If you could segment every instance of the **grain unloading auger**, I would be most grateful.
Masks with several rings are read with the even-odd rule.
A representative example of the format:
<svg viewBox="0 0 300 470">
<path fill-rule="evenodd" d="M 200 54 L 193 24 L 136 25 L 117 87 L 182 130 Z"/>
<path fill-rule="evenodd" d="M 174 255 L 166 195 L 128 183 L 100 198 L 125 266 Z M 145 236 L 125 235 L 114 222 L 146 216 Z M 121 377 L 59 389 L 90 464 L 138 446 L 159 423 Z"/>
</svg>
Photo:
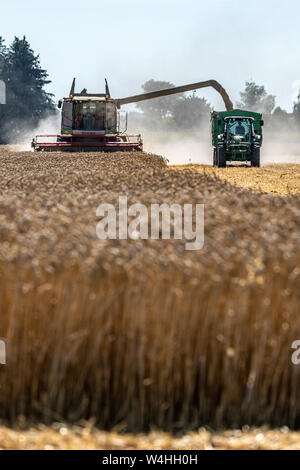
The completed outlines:
<svg viewBox="0 0 300 470">
<path fill-rule="evenodd" d="M 121 116 L 119 110 L 122 105 L 133 103 L 206 87 L 212 87 L 221 94 L 227 111 L 234 109 L 232 103 L 223 87 L 215 79 L 161 90 L 127 97 L 120 99 L 111 99 L 108 83 L 105 79 L 106 89 L 104 94 L 89 94 L 85 88 L 79 93 L 75 93 L 75 77 L 72 83 L 70 92 L 68 97 L 59 102 L 58 107 L 62 108 L 61 119 L 61 133 L 57 135 L 37 135 L 31 144 L 36 151 L 56 151 L 60 150 L 67 151 L 141 151 L 143 147 L 142 139 L 140 134 L 127 134 L 127 113 L 124 122 L 124 129 L 121 129 Z"/>
<path fill-rule="evenodd" d="M 224 102 L 225 106 L 228 111 L 233 109 L 233 105 L 226 91 L 217 81 L 213 80 L 207 80 L 209 81 L 198 82 L 191 84 L 161 90 L 132 96 L 125 98 L 116 100 L 118 107 L 125 104 L 134 103 L 155 98 L 162 97 L 173 94 L 181 93 L 202 88 L 210 87 L 214 88 L 218 92 L 219 92 Z"/>
</svg>

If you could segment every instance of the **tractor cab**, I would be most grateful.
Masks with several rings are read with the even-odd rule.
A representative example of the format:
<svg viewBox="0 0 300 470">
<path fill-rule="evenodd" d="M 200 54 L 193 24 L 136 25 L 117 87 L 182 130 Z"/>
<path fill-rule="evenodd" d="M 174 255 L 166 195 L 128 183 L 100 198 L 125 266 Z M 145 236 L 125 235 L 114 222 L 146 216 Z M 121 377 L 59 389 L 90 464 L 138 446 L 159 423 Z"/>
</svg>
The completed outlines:
<svg viewBox="0 0 300 470">
<path fill-rule="evenodd" d="M 252 137 L 254 132 L 253 129 L 253 118 L 226 118 L 225 121 L 224 131 L 226 135 L 226 143 L 234 145 L 245 144 L 247 145 L 251 143 Z"/>
</svg>

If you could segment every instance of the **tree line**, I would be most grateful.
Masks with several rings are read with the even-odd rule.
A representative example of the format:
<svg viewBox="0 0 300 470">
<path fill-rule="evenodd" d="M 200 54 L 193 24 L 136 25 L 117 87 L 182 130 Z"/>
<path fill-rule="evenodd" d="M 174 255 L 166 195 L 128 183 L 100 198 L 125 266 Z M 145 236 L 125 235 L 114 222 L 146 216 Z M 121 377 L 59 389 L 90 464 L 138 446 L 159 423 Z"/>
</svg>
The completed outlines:
<svg viewBox="0 0 300 470">
<path fill-rule="evenodd" d="M 186 130 L 198 128 L 209 122 L 209 116 L 212 110 L 211 105 L 204 99 L 197 96 L 194 94 L 187 96 L 185 94 L 169 96 L 139 103 L 136 105 L 143 114 L 134 116 L 137 121 L 144 122 L 154 128 L 160 127 Z M 289 113 L 280 107 L 276 105 L 276 96 L 268 94 L 264 86 L 256 84 L 254 81 L 246 81 L 244 90 L 240 92 L 240 99 L 235 105 L 236 108 L 263 113 L 267 127 L 300 128 L 300 90 L 297 100 L 294 104 L 292 113 Z M 165 81 L 156 81 L 152 79 L 143 84 L 142 88 L 145 93 L 162 89 L 170 88 L 175 86 L 173 83 Z"/>
<path fill-rule="evenodd" d="M 4 39 L 0 36 L 0 79 L 4 81 L 6 85 L 6 105 L 0 105 L 0 143 L 7 143 L 11 141 L 15 141 L 24 128 L 28 128 L 36 126 L 41 119 L 46 117 L 55 112 L 55 105 L 53 101 L 53 96 L 45 91 L 44 87 L 50 83 L 47 71 L 41 67 L 39 56 L 34 53 L 25 36 L 21 39 L 16 37 L 9 47 L 6 46 Z"/>
<path fill-rule="evenodd" d="M 0 79 L 6 83 L 7 97 L 7 102 L 6 106 L 0 105 L 0 143 L 15 141 L 22 130 L 35 127 L 41 119 L 55 113 L 56 109 L 53 99 L 53 95 L 45 91 L 45 86 L 51 83 L 47 71 L 41 67 L 39 55 L 35 54 L 25 36 L 21 38 L 15 38 L 10 46 L 6 46 L 4 39 L 0 36 Z M 195 93 L 173 95 L 137 103 L 139 113 L 131 113 L 135 127 L 139 125 L 156 129 L 192 130 L 207 126 L 212 106 L 203 98 L 198 97 Z M 265 87 L 252 81 L 246 81 L 244 90 L 240 94 L 240 99 L 235 107 L 263 113 L 266 124 L 270 126 L 279 126 L 283 128 L 292 126 L 300 128 L 300 91 L 291 115 L 276 105 L 276 96 L 267 93 Z M 152 79 L 145 82 L 142 86 L 144 93 L 174 87 L 173 83 L 165 81 L 157 81 Z"/>
</svg>

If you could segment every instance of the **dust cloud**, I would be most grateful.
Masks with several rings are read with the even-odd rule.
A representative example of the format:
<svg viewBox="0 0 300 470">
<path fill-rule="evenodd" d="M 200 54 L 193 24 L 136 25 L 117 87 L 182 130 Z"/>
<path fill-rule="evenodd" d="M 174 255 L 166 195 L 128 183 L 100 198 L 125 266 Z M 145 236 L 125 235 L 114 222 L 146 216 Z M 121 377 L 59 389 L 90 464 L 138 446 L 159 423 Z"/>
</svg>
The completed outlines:
<svg viewBox="0 0 300 470">
<path fill-rule="evenodd" d="M 59 113 L 40 120 L 38 125 L 35 127 L 29 127 L 23 126 L 22 130 L 16 139 L 15 135 L 11 142 L 10 146 L 12 150 L 19 151 L 27 151 L 31 150 L 31 143 L 33 139 L 36 135 L 45 134 L 55 134 L 55 135 L 60 133 L 60 114 Z"/>
<path fill-rule="evenodd" d="M 186 135 L 180 132 L 168 132 L 164 134 L 144 131 L 142 134 L 144 145 L 144 150 L 149 153 L 154 153 L 166 157 L 170 165 L 179 164 L 197 163 L 202 164 L 210 164 L 212 161 L 212 149 L 210 139 L 210 133 L 206 136 L 202 134 L 200 135 Z"/>
<path fill-rule="evenodd" d="M 300 142 L 293 141 L 295 136 L 291 136 L 291 139 L 274 140 L 270 137 L 266 136 L 263 143 L 261 152 L 262 160 L 262 164 L 283 163 L 296 163 L 300 164 Z"/>
<path fill-rule="evenodd" d="M 166 132 L 165 134 L 145 131 L 141 133 L 144 143 L 144 151 L 161 155 L 167 158 L 170 165 L 179 164 L 187 164 L 191 163 L 212 165 L 213 159 L 213 155 L 212 146 L 210 138 L 210 131 L 208 130 L 206 134 L 202 133 L 198 135 L 197 133 L 189 134 L 170 132 Z M 289 136 L 285 135 L 281 138 L 277 136 L 275 141 L 273 135 L 265 135 L 263 144 L 261 150 L 261 164 L 284 163 L 300 163 L 300 140 L 295 139 L 295 134 Z"/>
<path fill-rule="evenodd" d="M 143 139 L 145 152 L 152 153 L 164 156 L 170 165 L 195 163 L 212 165 L 213 154 L 210 129 L 208 128 L 200 132 L 166 131 L 164 132 L 160 131 L 148 130 L 144 128 L 139 130 Z M 273 134 L 265 133 L 261 153 L 261 160 L 262 164 L 282 163 L 300 163 L 300 139 L 298 139 L 298 134 L 293 133 L 273 136 Z M 60 112 L 55 115 L 41 120 L 39 124 L 34 128 L 27 128 L 24 126 L 17 139 L 12 139 L 10 147 L 15 151 L 30 151 L 32 139 L 37 135 L 42 134 L 56 134 L 60 133 Z"/>
</svg>

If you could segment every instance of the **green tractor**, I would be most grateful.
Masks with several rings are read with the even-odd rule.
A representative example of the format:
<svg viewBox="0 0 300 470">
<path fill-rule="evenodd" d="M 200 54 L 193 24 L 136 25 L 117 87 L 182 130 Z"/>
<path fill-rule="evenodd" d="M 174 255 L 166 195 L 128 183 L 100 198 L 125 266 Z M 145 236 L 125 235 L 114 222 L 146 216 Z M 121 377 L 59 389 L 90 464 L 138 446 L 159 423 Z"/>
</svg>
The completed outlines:
<svg viewBox="0 0 300 470">
<path fill-rule="evenodd" d="M 213 163 L 215 167 L 226 167 L 227 161 L 236 162 L 250 162 L 252 167 L 260 167 L 260 148 L 262 144 L 262 128 L 263 124 L 262 115 L 258 113 L 242 110 L 235 109 L 222 112 L 213 112 L 211 116 L 212 132 L 213 158 Z"/>
</svg>

